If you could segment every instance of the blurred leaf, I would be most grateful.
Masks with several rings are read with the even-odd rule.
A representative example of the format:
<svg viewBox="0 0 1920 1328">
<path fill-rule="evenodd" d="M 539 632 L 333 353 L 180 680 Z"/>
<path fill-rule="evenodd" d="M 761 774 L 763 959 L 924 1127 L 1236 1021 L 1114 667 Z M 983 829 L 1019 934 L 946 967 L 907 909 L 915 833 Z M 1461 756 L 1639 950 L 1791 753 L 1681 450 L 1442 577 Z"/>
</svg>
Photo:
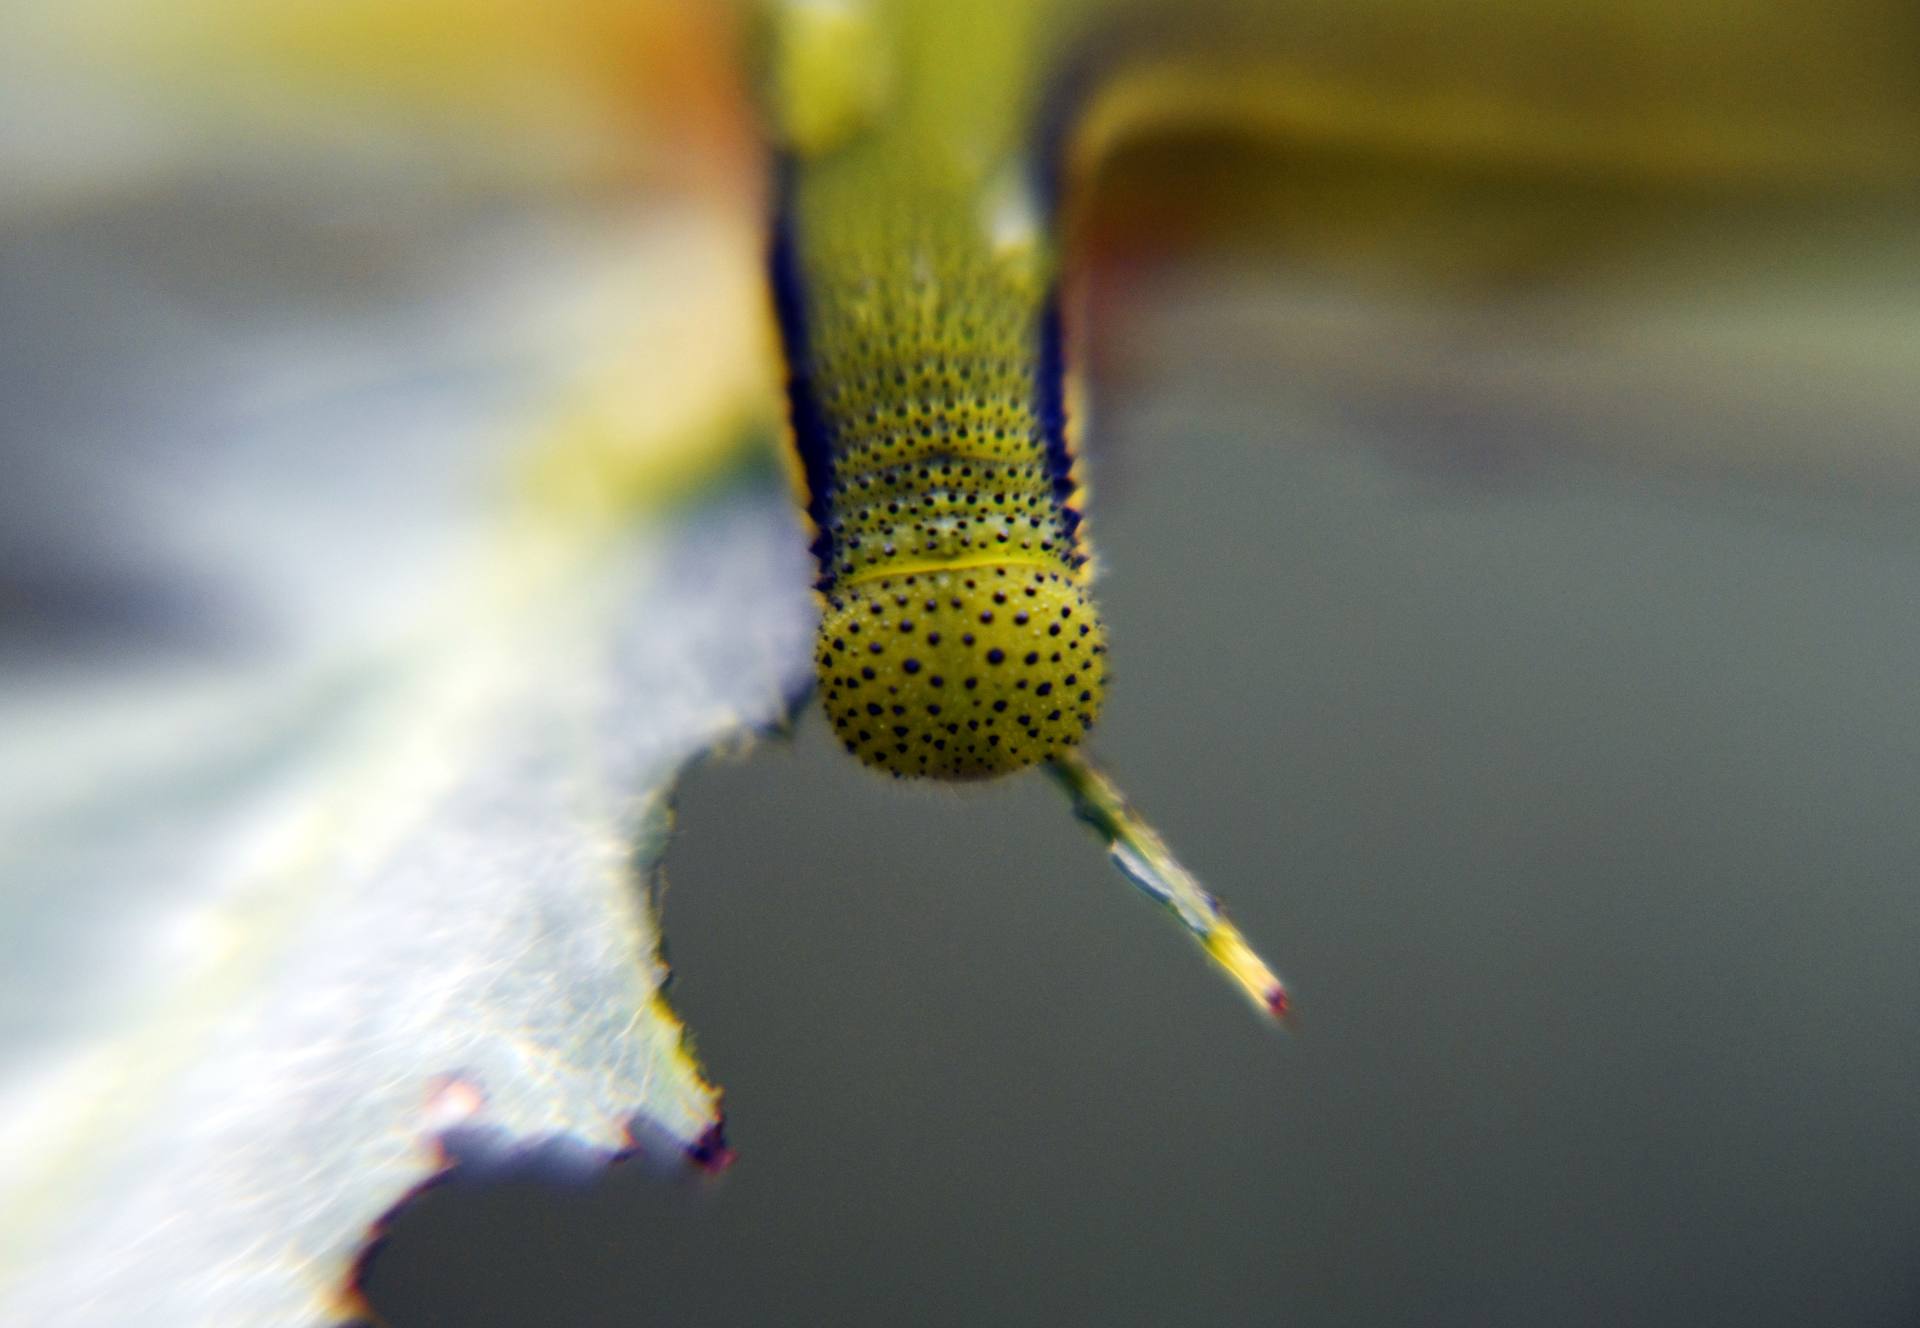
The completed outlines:
<svg viewBox="0 0 1920 1328">
<path fill-rule="evenodd" d="M 810 615 L 803 541 L 770 454 L 760 308 L 741 226 L 714 225 L 698 205 L 506 205 L 351 171 L 301 180 L 246 172 L 69 201 L 55 226 L 17 222 L 8 243 L 4 526 L 0 805 L 0 1071 L 0 1318 L 41 1323 L 297 1323 L 337 1309 L 350 1257 L 376 1217 L 441 1164 L 433 1139 L 456 1124 L 514 1143 L 559 1136 L 602 1153 L 625 1146 L 634 1117 L 650 1147 L 709 1148 L 719 1108 L 665 1003 L 651 907 L 673 773 L 698 751 L 779 719 L 802 680 Z"/>
</svg>

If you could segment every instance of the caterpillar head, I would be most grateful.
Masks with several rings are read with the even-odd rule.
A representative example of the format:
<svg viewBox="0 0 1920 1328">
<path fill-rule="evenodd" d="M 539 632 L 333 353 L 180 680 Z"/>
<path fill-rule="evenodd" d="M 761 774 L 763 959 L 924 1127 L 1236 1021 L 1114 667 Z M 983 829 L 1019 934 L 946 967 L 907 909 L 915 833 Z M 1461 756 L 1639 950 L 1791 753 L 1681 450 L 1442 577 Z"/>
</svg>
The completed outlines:
<svg viewBox="0 0 1920 1328">
<path fill-rule="evenodd" d="M 1008 774 L 1052 757 L 1079 741 L 1100 714 L 1105 678 L 1105 638 L 1096 607 L 1081 585 L 1067 572 L 1020 562 L 885 574 L 829 591 L 815 656 L 826 710 L 844 746 L 865 763 L 896 775 L 965 780 Z"/>
</svg>

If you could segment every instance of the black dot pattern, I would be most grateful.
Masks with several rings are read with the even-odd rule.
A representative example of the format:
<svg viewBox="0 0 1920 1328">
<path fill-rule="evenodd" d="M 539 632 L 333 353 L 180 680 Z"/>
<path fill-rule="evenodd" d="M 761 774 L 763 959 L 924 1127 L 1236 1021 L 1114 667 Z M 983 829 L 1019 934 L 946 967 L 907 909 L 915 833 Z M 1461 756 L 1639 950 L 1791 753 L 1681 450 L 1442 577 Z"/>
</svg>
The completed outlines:
<svg viewBox="0 0 1920 1328">
<path fill-rule="evenodd" d="M 1024 563 L 933 570 L 882 577 L 830 591 L 816 656 L 826 709 L 845 748 L 864 761 L 898 776 L 974 779 L 1004 774 L 1046 759 L 1079 741 L 1098 717 L 1105 678 L 1106 644 L 1089 597 L 1071 574 Z M 883 647 L 877 655 L 838 648 L 856 621 Z M 996 593 L 1022 605 L 1026 614 L 1004 613 L 981 625 L 979 605 L 993 603 Z M 1065 630 L 1049 637 L 1046 626 L 1058 622 Z"/>
<path fill-rule="evenodd" d="M 837 477 L 826 520 L 826 547 L 831 549 L 832 579 L 854 577 L 895 564 L 971 561 L 986 557 L 1005 557 L 1077 568 L 1085 558 L 1076 540 L 1078 517 L 1054 499 L 1051 476 L 1043 462 L 1004 463 L 971 457 L 936 456 Z"/>
<path fill-rule="evenodd" d="M 982 184 L 959 165 L 908 152 L 895 159 L 877 138 L 858 172 L 803 172 L 783 212 L 784 256 L 774 264 L 801 454 L 808 481 L 825 608 L 816 656 L 825 707 L 843 744 L 863 761 L 899 776 L 987 778 L 1044 760 L 1080 740 L 1098 717 L 1105 678 L 1105 638 L 1088 591 L 1073 459 L 1066 448 L 1056 325 L 1047 313 L 1053 282 L 1047 247 L 1008 251 L 991 236 L 977 205 Z"/>
</svg>

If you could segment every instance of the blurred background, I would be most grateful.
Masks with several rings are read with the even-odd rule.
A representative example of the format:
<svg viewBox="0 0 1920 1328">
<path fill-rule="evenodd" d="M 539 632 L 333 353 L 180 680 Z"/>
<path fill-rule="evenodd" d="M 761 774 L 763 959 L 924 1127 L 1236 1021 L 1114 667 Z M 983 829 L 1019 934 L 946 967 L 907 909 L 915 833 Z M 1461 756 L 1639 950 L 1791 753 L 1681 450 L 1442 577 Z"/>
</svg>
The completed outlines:
<svg viewBox="0 0 1920 1328">
<path fill-rule="evenodd" d="M 1068 217 L 1090 383 L 1091 526 L 1116 663 L 1096 754 L 1296 988 L 1301 1030 L 1271 1034 L 1123 882 L 1041 779 L 959 792 L 894 787 L 844 761 L 809 708 L 791 736 L 705 761 L 681 785 L 663 909 L 676 1007 L 725 1098 L 736 1164 L 716 1178 L 621 1165 L 586 1185 L 508 1174 L 436 1187 L 400 1214 L 366 1276 L 371 1306 L 399 1327 L 657 1322 L 1920 1323 L 1920 832 L 1911 813 L 1920 753 L 1920 17 L 1898 5 L 1448 5 L 1380 0 L 1367 5 L 1059 6 L 1057 69 L 1111 71 L 1112 97 L 1084 102 L 1086 170 Z M 699 552 L 750 510 L 779 547 L 754 592 L 803 607 L 806 572 L 769 455 L 780 410 L 758 284 L 761 158 L 745 51 L 779 12 L 698 5 L 146 7 L 121 1 L 9 16 L 0 158 L 0 647 L 10 1068 L 141 1001 L 124 957 L 260 831 L 255 808 L 338 724 L 321 681 L 379 676 L 513 532 L 667 526 Z M 907 4 L 877 7 L 880 25 L 932 21 Z"/>
</svg>

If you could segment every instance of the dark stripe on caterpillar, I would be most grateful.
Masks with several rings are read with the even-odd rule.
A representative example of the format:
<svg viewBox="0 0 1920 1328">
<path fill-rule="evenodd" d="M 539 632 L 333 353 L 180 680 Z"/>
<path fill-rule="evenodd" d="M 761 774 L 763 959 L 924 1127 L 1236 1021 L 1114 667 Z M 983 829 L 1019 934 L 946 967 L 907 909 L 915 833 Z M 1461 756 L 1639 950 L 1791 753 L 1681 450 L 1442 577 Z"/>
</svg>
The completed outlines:
<svg viewBox="0 0 1920 1328">
<path fill-rule="evenodd" d="M 833 485 L 832 434 L 815 391 L 813 364 L 808 340 L 807 295 L 800 267 L 792 202 L 796 165 L 788 154 L 780 154 L 773 168 L 771 235 L 768 263 L 774 311 L 784 353 L 785 379 L 793 446 L 801 464 L 806 490 L 806 510 L 814 528 L 811 549 L 819 571 L 815 589 L 826 589 L 831 579 L 833 560 L 830 504 Z"/>
<path fill-rule="evenodd" d="M 1070 504 L 1076 489 L 1072 474 L 1075 459 L 1067 433 L 1065 342 L 1057 282 L 1047 297 L 1041 311 L 1036 359 L 1035 412 L 1045 443 L 1045 453 L 1052 484 L 1052 492 L 1067 538 L 1077 544 L 1082 514 Z M 1084 561 L 1084 555 L 1076 553 L 1075 566 Z"/>
</svg>

